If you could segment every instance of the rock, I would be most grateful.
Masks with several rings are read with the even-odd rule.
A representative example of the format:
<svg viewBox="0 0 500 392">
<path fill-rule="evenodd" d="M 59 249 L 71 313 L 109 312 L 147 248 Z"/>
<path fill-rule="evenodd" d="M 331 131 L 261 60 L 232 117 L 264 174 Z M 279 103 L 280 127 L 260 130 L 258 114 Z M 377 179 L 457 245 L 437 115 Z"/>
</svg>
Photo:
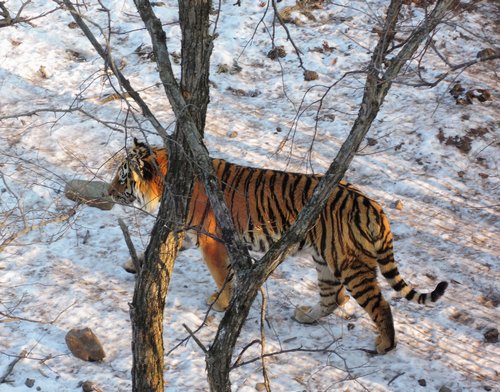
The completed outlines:
<svg viewBox="0 0 500 392">
<path fill-rule="evenodd" d="M 460 83 L 455 83 L 454 85 L 449 92 L 455 99 L 458 99 L 460 96 L 465 90 Z"/>
<path fill-rule="evenodd" d="M 401 210 L 403 209 L 403 204 L 401 200 L 397 200 L 397 202 L 396 200 L 393 206 L 394 209 Z"/>
<path fill-rule="evenodd" d="M 355 324 L 351 323 L 348 323 L 347 325 L 347 329 L 349 330 L 353 330 L 355 328 Z"/>
<path fill-rule="evenodd" d="M 236 138 L 238 136 L 238 132 L 233 130 L 233 131 L 228 132 L 227 135 L 230 138 Z"/>
<path fill-rule="evenodd" d="M 495 56 L 497 52 L 496 51 L 496 50 L 491 48 L 487 48 L 482 50 L 481 50 L 477 53 L 476 57 L 482 60 L 492 56 Z"/>
<path fill-rule="evenodd" d="M 67 182 L 64 193 L 67 198 L 71 200 L 89 205 L 89 206 L 98 208 L 102 210 L 109 210 L 113 207 L 114 203 L 110 196 L 108 196 L 108 192 L 109 184 L 102 181 L 72 180 Z"/>
<path fill-rule="evenodd" d="M 73 355 L 85 361 L 100 361 L 104 359 L 105 355 L 103 348 L 98 338 L 89 327 L 81 329 L 74 328 L 67 333 L 65 339 L 67 345 Z"/>
<path fill-rule="evenodd" d="M 424 386 L 424 388 L 427 384 L 426 385 L 426 380 L 424 379 L 420 379 L 419 378 L 418 383 L 420 386 Z"/>
<path fill-rule="evenodd" d="M 309 70 L 305 70 L 304 73 L 304 80 L 306 81 L 310 81 L 317 80 L 319 77 L 318 73 L 314 71 Z"/>
<path fill-rule="evenodd" d="M 490 293 L 489 293 L 485 295 L 481 295 L 478 300 L 480 304 L 490 308 L 495 308 L 499 306 L 500 304 L 500 294 Z"/>
<path fill-rule="evenodd" d="M 257 391 L 265 391 L 266 389 L 266 387 L 264 383 L 257 383 L 255 387 Z"/>
<path fill-rule="evenodd" d="M 222 63 L 217 66 L 217 73 L 228 73 L 231 75 L 237 74 L 237 73 L 241 72 L 242 68 L 239 64 L 235 61 L 231 67 L 228 64 Z"/>
<path fill-rule="evenodd" d="M 267 53 L 267 57 L 273 60 L 275 60 L 278 58 L 283 58 L 286 56 L 286 52 L 283 46 L 276 46 Z"/>
<path fill-rule="evenodd" d="M 442 386 L 439 390 L 438 392 L 451 392 L 453 391 L 449 388 L 445 386 Z"/>
<path fill-rule="evenodd" d="M 217 73 L 229 73 L 229 69 L 230 69 L 228 65 L 224 63 L 222 63 L 217 66 Z"/>
<path fill-rule="evenodd" d="M 497 343 L 498 341 L 499 333 L 497 328 L 489 328 L 484 334 L 485 341 L 488 343 Z"/>
<path fill-rule="evenodd" d="M 49 73 L 48 75 L 47 68 L 45 66 L 41 65 L 38 70 L 37 72 L 37 76 L 42 79 L 48 79 L 49 77 Z"/>
<path fill-rule="evenodd" d="M 83 392 L 104 392 L 93 382 L 88 380 L 84 382 L 81 385 Z"/>
<path fill-rule="evenodd" d="M 25 381 L 25 385 L 30 388 L 32 388 L 34 386 L 35 382 L 35 380 L 30 378 L 27 378 Z"/>
</svg>

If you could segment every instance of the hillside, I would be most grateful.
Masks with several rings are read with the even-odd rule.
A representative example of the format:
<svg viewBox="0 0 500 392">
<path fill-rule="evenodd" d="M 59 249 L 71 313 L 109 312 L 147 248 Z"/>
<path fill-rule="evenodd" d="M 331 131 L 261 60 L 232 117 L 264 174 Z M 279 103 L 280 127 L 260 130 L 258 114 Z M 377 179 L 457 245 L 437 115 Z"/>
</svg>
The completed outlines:
<svg viewBox="0 0 500 392">
<path fill-rule="evenodd" d="M 372 356 L 364 350 L 374 349 L 375 331 L 367 314 L 352 300 L 317 325 L 302 325 L 291 319 L 295 306 L 317 301 L 316 274 L 312 260 L 297 255 L 284 262 L 265 285 L 267 299 L 266 352 L 297 349 L 266 360 L 273 391 L 500 391 L 500 347 L 491 332 L 500 321 L 499 106 L 498 59 L 452 70 L 449 66 L 476 60 L 478 51 L 498 47 L 500 7 L 495 1 L 465 1 L 433 35 L 433 45 L 420 52 L 394 84 L 346 178 L 384 206 L 395 236 L 395 253 L 402 276 L 422 291 L 432 290 L 441 279 L 450 282 L 446 295 L 433 307 L 420 307 L 397 297 L 384 280 L 384 295 L 391 302 L 399 347 L 384 356 Z M 110 182 L 124 146 L 135 136 L 152 144 L 161 142 L 139 112 L 113 97 L 116 81 L 104 71 L 102 61 L 75 25 L 70 14 L 52 2 L 34 0 L 26 4 L 21 15 L 44 17 L 0 29 L 0 332 L 0 376 L 7 375 L 0 391 L 81 391 L 81 381 L 92 380 L 105 392 L 131 390 L 130 307 L 135 278 L 120 267 L 129 257 L 117 219 L 125 219 L 138 249 L 145 248 L 155 218 L 137 209 L 116 205 L 110 212 L 78 205 L 64 197 L 64 185 L 71 179 L 97 179 Z M 245 165 L 311 173 L 325 172 L 355 120 L 363 92 L 365 74 L 361 72 L 368 63 L 387 4 L 384 0 L 322 1 L 316 7 L 304 9 L 287 0 L 277 4 L 288 19 L 287 25 L 306 69 L 318 72 L 319 79 L 305 82 L 299 60 L 284 30 L 276 24 L 266 2 L 222 1 L 211 65 L 211 97 L 205 135 L 210 155 Z M 166 379 L 168 391 L 184 392 L 207 391 L 204 355 L 182 325 L 196 329 L 206 317 L 205 299 L 215 287 L 196 247 L 182 251 L 176 263 L 165 316 Z M 166 127 L 173 129 L 174 120 L 150 55 L 150 41 L 131 0 L 106 0 L 107 12 L 92 0 L 80 8 L 90 21 L 106 30 L 110 14 L 112 30 L 110 46 L 124 74 Z M 102 341 L 107 356 L 102 363 L 83 362 L 70 354 L 63 338 L 74 327 L 90 327 Z M 164 24 L 175 69 L 178 73 L 179 25 L 175 2 L 157 2 L 155 9 Z M 233 391 L 254 392 L 263 379 L 260 360 L 232 371 Z M 240 339 L 236 353 L 260 336 L 260 303 L 255 303 Z M 400 37 L 404 38 L 426 13 L 419 0 L 404 6 Z M 221 314 L 212 312 L 197 336 L 208 347 L 216 331 Z M 276 46 L 283 46 L 283 57 L 270 59 L 273 32 Z M 243 361 L 259 356 L 260 349 L 256 344 L 243 355 Z M 21 2 L 7 0 L 4 4 L 15 15 Z M 450 73 L 432 88 L 422 82 L 432 82 L 446 72 Z M 8 367 L 24 349 L 28 356 Z M 317 102 L 328 90 L 319 113 Z M 26 383 L 27 379 L 35 380 L 32 389 Z"/>
</svg>

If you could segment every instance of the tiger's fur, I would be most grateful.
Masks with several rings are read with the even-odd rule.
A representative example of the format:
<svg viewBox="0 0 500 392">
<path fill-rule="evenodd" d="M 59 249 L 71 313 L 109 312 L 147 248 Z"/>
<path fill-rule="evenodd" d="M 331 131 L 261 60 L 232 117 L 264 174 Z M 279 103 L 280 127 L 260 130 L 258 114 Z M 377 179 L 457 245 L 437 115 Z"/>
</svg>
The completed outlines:
<svg viewBox="0 0 500 392">
<path fill-rule="evenodd" d="M 432 293 L 420 293 L 408 285 L 400 275 L 393 255 L 393 239 L 388 220 L 380 205 L 343 180 L 332 193 L 315 224 L 298 246 L 298 250 L 308 252 L 314 259 L 317 271 L 320 300 L 313 306 L 299 306 L 295 312 L 296 320 L 303 323 L 311 323 L 331 313 L 339 306 L 347 302 L 346 288 L 376 323 L 379 334 L 376 344 L 377 353 L 384 353 L 394 348 L 396 344 L 393 322 L 390 306 L 383 296 L 377 280 L 377 266 L 392 287 L 408 300 L 421 304 L 437 301 L 443 294 L 447 286 L 446 282 L 440 282 Z M 320 176 L 293 173 L 240 166 L 220 159 L 213 159 L 213 164 L 236 229 L 242 236 L 251 250 L 265 252 L 294 221 L 319 182 Z M 134 140 L 134 145 L 120 166 L 109 190 L 110 195 L 127 204 L 135 202 L 150 210 L 158 206 L 168 165 L 168 157 L 165 148 L 150 147 Z M 228 276 L 228 257 L 224 244 L 216 239 L 220 234 L 216 219 L 201 181 L 196 179 L 188 210 L 186 226 L 196 228 L 197 241 L 207 265 L 220 291 L 215 307 L 223 311 L 228 305 L 231 294 L 230 284 L 225 284 Z"/>
</svg>

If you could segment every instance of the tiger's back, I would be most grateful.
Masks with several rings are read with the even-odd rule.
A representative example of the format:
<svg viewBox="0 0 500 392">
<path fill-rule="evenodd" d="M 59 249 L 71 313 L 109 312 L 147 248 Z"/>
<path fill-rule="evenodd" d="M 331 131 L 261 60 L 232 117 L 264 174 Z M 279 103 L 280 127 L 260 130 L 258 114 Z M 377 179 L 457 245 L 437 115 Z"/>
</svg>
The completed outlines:
<svg viewBox="0 0 500 392">
<path fill-rule="evenodd" d="M 384 299 L 377 281 L 377 267 L 395 290 L 400 292 L 407 299 L 419 303 L 434 302 L 443 294 L 447 284 L 442 281 L 431 294 L 421 294 L 409 286 L 400 275 L 393 254 L 393 239 L 388 220 L 380 205 L 346 182 L 341 182 L 332 193 L 312 228 L 298 245 L 298 249 L 309 253 L 314 260 L 318 274 L 320 301 L 313 306 L 299 306 L 295 312 L 295 319 L 300 322 L 311 323 L 329 314 L 348 300 L 345 289 L 349 291 L 356 300 L 368 313 L 378 327 L 377 352 L 384 353 L 395 347 L 395 334 L 390 306 Z M 236 229 L 252 250 L 264 252 L 281 236 L 294 221 L 320 181 L 320 176 L 245 167 L 214 158 L 213 163 L 219 183 Z M 224 244 L 219 240 L 220 234 L 216 219 L 201 181 L 197 178 L 194 184 L 185 225 L 196 232 L 198 243 L 206 263 L 220 291 L 217 295 L 211 296 L 210 301 L 216 300 L 214 307 L 222 311 L 228 305 L 231 293 L 231 283 L 228 278 L 229 260 Z M 145 202 L 152 206 L 159 203 L 164 176 L 168 167 L 167 152 L 161 148 L 153 148 L 137 142 L 126 161 L 131 162 L 139 156 L 140 163 L 126 165 L 128 174 L 118 172 L 110 188 L 112 196 L 122 195 L 125 189 L 141 202 Z M 124 182 L 122 178 L 130 178 L 130 183 Z"/>
</svg>

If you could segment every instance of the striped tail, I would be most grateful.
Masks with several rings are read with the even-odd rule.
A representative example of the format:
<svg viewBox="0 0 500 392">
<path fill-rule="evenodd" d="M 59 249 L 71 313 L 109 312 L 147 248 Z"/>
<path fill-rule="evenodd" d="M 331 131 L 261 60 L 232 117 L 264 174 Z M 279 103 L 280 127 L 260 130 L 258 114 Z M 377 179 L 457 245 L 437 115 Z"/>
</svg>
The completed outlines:
<svg viewBox="0 0 500 392">
<path fill-rule="evenodd" d="M 409 301 L 412 301 L 419 304 L 427 304 L 435 302 L 443 295 L 448 285 L 448 283 L 444 281 L 440 282 L 432 292 L 428 293 L 420 293 L 406 283 L 400 274 L 394 258 L 393 249 L 393 239 L 390 230 L 385 231 L 385 238 L 380 241 L 381 243 L 380 248 L 377 253 L 377 261 L 382 274 L 394 290 L 398 292 Z"/>
</svg>

